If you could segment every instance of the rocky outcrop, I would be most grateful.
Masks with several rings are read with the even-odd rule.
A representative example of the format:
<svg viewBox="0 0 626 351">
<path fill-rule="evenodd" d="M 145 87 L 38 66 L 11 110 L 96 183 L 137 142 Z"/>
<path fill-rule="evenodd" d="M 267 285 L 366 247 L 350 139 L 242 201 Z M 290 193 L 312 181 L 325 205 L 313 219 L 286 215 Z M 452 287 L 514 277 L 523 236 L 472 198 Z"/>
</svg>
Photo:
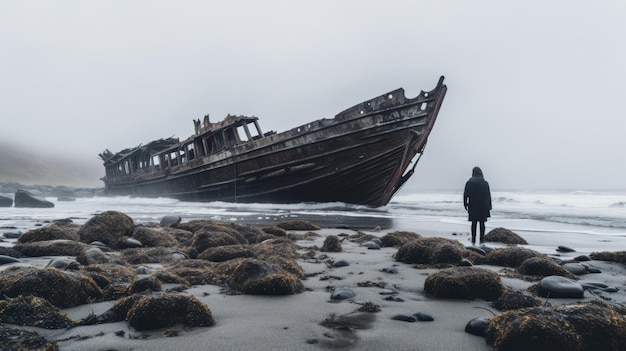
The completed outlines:
<svg viewBox="0 0 626 351">
<path fill-rule="evenodd" d="M 34 208 L 53 208 L 55 204 L 42 198 L 38 197 L 34 195 L 28 191 L 20 189 L 16 191 L 15 196 L 15 207 Z"/>
</svg>

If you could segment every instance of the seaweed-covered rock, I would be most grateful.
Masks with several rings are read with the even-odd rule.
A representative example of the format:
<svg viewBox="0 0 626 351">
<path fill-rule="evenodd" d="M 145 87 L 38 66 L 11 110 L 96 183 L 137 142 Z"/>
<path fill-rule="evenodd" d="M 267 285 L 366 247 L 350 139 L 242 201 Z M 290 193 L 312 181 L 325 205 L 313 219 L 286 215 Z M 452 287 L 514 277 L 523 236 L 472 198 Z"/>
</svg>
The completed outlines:
<svg viewBox="0 0 626 351">
<path fill-rule="evenodd" d="M 49 341 L 35 331 L 31 331 L 14 328 L 10 328 L 0 325 L 0 350 L 18 350 L 41 351 L 58 351 L 59 349 L 56 341 Z"/>
<path fill-rule="evenodd" d="M 26 326 L 30 326 L 48 329 L 57 329 L 68 328 L 75 325 L 75 322 L 66 316 L 59 308 L 54 306 L 46 300 L 42 298 L 33 296 L 20 296 L 4 300 L 0 300 L 0 323 L 5 323 Z"/>
<path fill-rule="evenodd" d="M 304 271 L 300 265 L 292 258 L 283 255 L 277 254 L 272 255 L 262 255 L 257 258 L 259 258 L 269 262 L 270 263 L 276 265 L 281 269 L 296 276 L 296 277 L 300 279 L 304 279 L 305 275 Z"/>
<path fill-rule="evenodd" d="M 194 233 L 194 235 L 189 253 L 190 256 L 195 258 L 193 253 L 201 254 L 205 250 L 209 248 L 228 245 L 248 244 L 247 240 L 237 231 L 223 226 L 215 225 L 206 225 Z"/>
<path fill-rule="evenodd" d="M 136 302 L 129 311 L 126 317 L 128 324 L 134 329 L 139 331 L 163 328 L 181 324 L 187 327 L 209 327 L 215 324 L 212 314 L 209 308 L 195 297 L 169 294 L 158 297 L 143 297 Z"/>
<path fill-rule="evenodd" d="M 614 262 L 625 264 L 626 264 L 626 251 L 616 251 L 614 252 L 593 252 L 589 255 L 592 260 L 596 260 Z"/>
<path fill-rule="evenodd" d="M 539 307 L 505 312 L 491 318 L 485 337 L 486 342 L 497 350 L 561 350 L 582 351 L 603 350 L 616 351 L 626 349 L 626 318 L 611 307 L 593 304 L 575 304 L 573 305 L 561 305 L 554 307 Z"/>
<path fill-rule="evenodd" d="M 441 238 L 435 238 L 429 237 L 427 238 L 421 238 L 405 243 L 398 251 L 395 257 L 397 261 L 407 263 L 433 264 L 444 263 L 458 264 L 463 257 L 464 247 L 457 241 Z"/>
<path fill-rule="evenodd" d="M 151 247 L 155 247 L 159 246 L 164 247 L 174 247 L 178 245 L 178 241 L 164 228 L 158 228 L 142 226 L 138 226 L 133 230 L 132 238 L 136 239 L 141 242 L 144 246 Z"/>
<path fill-rule="evenodd" d="M 293 274 L 286 271 L 279 266 L 266 261 L 253 258 L 238 259 L 227 281 L 230 287 L 235 290 L 245 294 L 260 295 L 283 295 L 300 293 L 304 290 L 304 286 L 298 277 Z"/>
<path fill-rule="evenodd" d="M 269 227 L 262 227 L 261 230 L 266 233 L 271 234 L 278 237 L 286 237 L 287 235 L 287 231 L 284 229 L 277 226 L 271 226 Z"/>
<path fill-rule="evenodd" d="M 529 258 L 536 257 L 545 257 L 545 255 L 530 249 L 519 247 L 507 247 L 505 248 L 499 248 L 487 253 L 483 258 L 481 263 L 485 264 L 516 268 Z"/>
<path fill-rule="evenodd" d="M 575 279 L 575 276 L 553 260 L 547 257 L 532 257 L 524 261 L 523 261 L 521 265 L 517 267 L 517 271 L 522 274 L 536 276 L 544 277 L 548 276 L 555 275 L 566 277 L 571 279 Z"/>
<path fill-rule="evenodd" d="M 265 232 L 262 229 L 254 225 L 249 224 L 232 222 L 228 222 L 221 225 L 236 231 L 249 243 L 261 242 L 261 241 L 257 238 Z M 276 236 L 281 236 L 280 234 Z"/>
<path fill-rule="evenodd" d="M 274 239 L 265 241 L 254 246 L 254 249 L 258 258 L 263 258 L 269 256 L 279 255 L 288 258 L 299 258 L 299 252 L 298 254 L 299 247 L 290 240 L 286 238 L 279 238 Z"/>
<path fill-rule="evenodd" d="M 307 221 L 292 220 L 294 221 L 284 221 L 277 224 L 276 226 L 285 230 L 296 230 L 300 231 L 309 230 L 317 230 L 322 229 L 318 226 Z"/>
<path fill-rule="evenodd" d="M 424 291 L 440 298 L 451 298 L 468 299 L 481 298 L 488 301 L 493 301 L 500 297 L 506 289 L 497 273 L 485 269 L 472 267 L 454 267 L 440 270 L 429 275 L 426 279 L 424 287 Z"/>
<path fill-rule="evenodd" d="M 154 247 L 150 248 L 133 248 L 124 250 L 122 254 L 126 261 L 132 264 L 164 263 L 180 260 L 187 258 L 186 254 L 176 249 L 164 247 Z"/>
<path fill-rule="evenodd" d="M 524 308 L 535 307 L 540 307 L 543 303 L 527 291 L 506 290 L 501 296 L 491 303 L 491 306 L 501 311 L 515 310 Z"/>
<path fill-rule="evenodd" d="M 215 262 L 221 262 L 237 258 L 255 257 L 255 253 L 254 252 L 249 245 L 229 245 L 227 246 L 220 246 L 216 247 L 208 248 L 198 255 L 197 259 L 202 259 Z"/>
<path fill-rule="evenodd" d="M 134 269 L 126 265 L 122 265 L 113 263 L 108 263 L 104 264 L 96 264 L 85 267 L 80 272 L 86 275 L 90 275 L 94 273 L 102 275 L 108 279 L 112 284 L 131 283 L 137 279 L 137 275 Z"/>
<path fill-rule="evenodd" d="M 325 239 L 322 247 L 320 251 L 325 252 L 343 252 L 342 247 L 340 239 L 335 235 L 330 235 L 325 238 Z"/>
<path fill-rule="evenodd" d="M 62 228 L 55 225 L 51 225 L 40 228 L 30 230 L 20 236 L 17 241 L 19 243 L 25 243 L 42 241 L 57 240 L 56 239 L 78 241 L 78 236 L 76 232 L 70 231 L 66 231 Z"/>
<path fill-rule="evenodd" d="M 400 247 L 406 243 L 410 241 L 416 240 L 421 238 L 420 235 L 413 232 L 401 231 L 394 231 L 396 232 L 389 233 L 380 238 L 383 247 Z"/>
<path fill-rule="evenodd" d="M 133 220 L 127 215 L 123 213 L 115 211 L 106 211 L 96 215 L 90 219 L 79 229 L 78 234 L 82 242 L 89 243 L 96 241 L 100 241 L 110 247 L 117 247 L 118 241 L 123 237 L 129 237 L 132 235 L 134 228 Z"/>
<path fill-rule="evenodd" d="M 142 278 L 134 282 L 131 287 L 130 291 L 133 293 L 137 293 L 147 291 L 161 291 L 161 285 L 160 281 L 156 278 L 151 276 L 151 277 Z"/>
<path fill-rule="evenodd" d="M 60 308 L 66 308 L 97 301 L 103 294 L 101 289 L 91 278 L 77 272 L 71 271 L 63 271 L 52 268 L 46 268 L 44 269 L 25 269 L 5 270 L 0 277 L 0 293 L 12 297 L 32 295 L 46 299 L 52 304 Z"/>
<path fill-rule="evenodd" d="M 27 256 L 33 257 L 48 256 L 77 256 L 84 250 L 89 247 L 87 244 L 77 241 L 71 240 L 50 240 L 48 241 L 39 241 L 24 243 L 18 243 L 14 245 L 14 249 Z"/>
<path fill-rule="evenodd" d="M 484 236 L 484 240 L 490 242 L 498 242 L 508 244 L 528 245 L 528 242 L 517 234 L 506 228 L 499 227 L 490 231 Z"/>
</svg>

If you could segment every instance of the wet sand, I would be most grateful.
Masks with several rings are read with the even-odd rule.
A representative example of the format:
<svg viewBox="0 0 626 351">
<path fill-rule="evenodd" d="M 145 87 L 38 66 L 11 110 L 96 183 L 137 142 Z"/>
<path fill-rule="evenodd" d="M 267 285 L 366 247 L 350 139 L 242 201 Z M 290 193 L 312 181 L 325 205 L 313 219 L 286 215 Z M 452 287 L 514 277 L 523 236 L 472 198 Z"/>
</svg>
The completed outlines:
<svg viewBox="0 0 626 351">
<path fill-rule="evenodd" d="M 418 269 L 412 265 L 394 261 L 395 248 L 370 249 L 345 239 L 342 244 L 344 252 L 316 252 L 317 256 L 323 255 L 336 261 L 344 259 L 351 265 L 332 269 L 321 260 L 298 260 L 308 277 L 303 282 L 307 291 L 295 295 L 281 296 L 230 295 L 222 293 L 220 287 L 211 285 L 194 286 L 180 293 L 194 296 L 209 307 L 216 322 L 214 327 L 185 329 L 180 326 L 144 332 L 134 331 L 124 322 L 78 327 L 56 330 L 20 327 L 37 331 L 48 339 L 57 341 L 61 350 L 311 350 L 339 349 L 372 350 L 491 350 L 482 337 L 471 335 L 464 331 L 466 324 L 476 317 L 490 317 L 499 312 L 482 299 L 462 300 L 433 298 L 424 292 L 424 281 L 436 268 Z M 578 240 L 575 235 L 565 242 L 549 233 L 517 232 L 530 243 L 529 248 L 566 259 L 575 257 L 597 247 L 620 247 L 622 238 L 611 238 L 612 242 L 601 241 L 590 243 Z M 616 303 L 626 303 L 626 269 L 621 265 L 598 261 L 590 261 L 603 272 L 580 278 L 601 282 L 617 287 L 620 291 L 602 297 L 586 292 L 583 299 L 549 299 L 552 305 L 604 298 Z M 413 231 L 425 236 L 438 236 L 458 240 L 465 245 L 469 245 L 467 233 L 460 230 L 460 223 L 425 222 Z M 70 318 L 78 320 L 93 314 L 99 315 L 114 305 L 112 301 L 80 306 L 63 310 Z M 321 247 L 327 235 L 356 234 L 356 229 L 334 229 L 326 228 L 316 232 L 321 235 L 311 240 L 297 241 L 305 252 L 307 247 Z M 434 322 L 407 322 L 390 319 L 396 314 L 411 315 L 418 312 L 427 313 L 434 317 Z M 350 287 L 356 294 L 355 298 L 336 302 L 330 299 L 332 289 L 341 286 Z M 503 283 L 512 289 L 523 290 L 534 283 L 502 276 Z M 52 257 L 26 258 L 20 265 L 44 266 Z M 375 313 L 358 313 L 358 309 L 367 302 L 380 306 L 380 311 Z M 553 249 L 564 244 L 576 248 L 578 252 L 558 253 Z M 389 292 L 385 287 L 392 287 L 402 302 L 385 300 Z M 367 234 L 381 237 L 392 230 L 361 230 Z M 167 337 L 163 335 L 165 330 L 175 330 L 179 336 Z M 388 267 L 397 267 L 397 275 L 382 271 Z M 499 271 L 502 267 L 480 265 L 479 267 Z M 321 225 L 329 226 L 335 219 L 330 219 Z M 489 246 L 500 247 L 505 245 L 494 243 Z M 337 322 L 323 325 L 324 320 Z"/>
</svg>

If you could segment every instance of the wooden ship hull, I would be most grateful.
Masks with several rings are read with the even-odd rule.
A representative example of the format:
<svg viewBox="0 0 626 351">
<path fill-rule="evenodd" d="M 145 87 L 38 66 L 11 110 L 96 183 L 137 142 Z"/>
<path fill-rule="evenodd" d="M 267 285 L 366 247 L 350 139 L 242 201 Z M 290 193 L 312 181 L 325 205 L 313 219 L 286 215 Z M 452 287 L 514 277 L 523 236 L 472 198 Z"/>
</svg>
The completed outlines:
<svg viewBox="0 0 626 351">
<path fill-rule="evenodd" d="M 99 155 L 104 161 L 106 175 L 103 179 L 107 194 L 158 197 L 170 197 L 190 201 L 262 202 L 283 203 L 316 202 L 340 202 L 383 207 L 411 176 L 422 153 L 439 111 L 447 89 L 442 76 L 433 91 L 421 92 L 416 98 L 407 98 L 402 88 L 363 102 L 340 113 L 331 119 L 320 119 L 281 133 L 261 133 L 256 117 L 229 116 L 219 123 L 210 123 L 206 115 L 203 128 L 195 119 L 196 133 L 182 142 L 172 138 L 158 140 L 113 154 L 107 150 Z"/>
</svg>

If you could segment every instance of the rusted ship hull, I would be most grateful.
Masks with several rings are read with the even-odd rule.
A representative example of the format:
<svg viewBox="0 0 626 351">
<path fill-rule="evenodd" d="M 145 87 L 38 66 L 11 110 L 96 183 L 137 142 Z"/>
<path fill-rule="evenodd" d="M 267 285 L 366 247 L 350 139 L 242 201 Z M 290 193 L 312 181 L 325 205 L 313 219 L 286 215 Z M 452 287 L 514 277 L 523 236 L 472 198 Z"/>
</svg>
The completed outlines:
<svg viewBox="0 0 626 351">
<path fill-rule="evenodd" d="M 201 201 L 253 202 L 289 203 L 306 202 L 341 202 L 374 206 L 384 206 L 413 173 L 417 156 L 421 154 L 434 124 L 447 89 L 442 77 L 434 90 L 421 93 L 414 99 L 406 98 L 402 88 L 364 102 L 344 111 L 331 119 L 321 119 L 279 134 L 261 135 L 253 140 L 241 142 L 217 152 L 208 152 L 207 138 L 214 138 L 218 130 L 228 131 L 226 123 L 208 132 L 191 138 L 185 141 L 204 157 L 181 152 L 183 161 L 173 167 L 170 162 L 157 167 L 138 160 L 144 152 L 134 149 L 105 161 L 107 176 L 103 179 L 109 194 L 174 197 L 182 200 Z M 128 160 L 123 176 L 117 176 L 110 170 L 125 159 Z M 138 170 L 133 169 L 138 164 L 144 165 Z M 176 148 L 183 149 L 184 141 Z"/>
</svg>

